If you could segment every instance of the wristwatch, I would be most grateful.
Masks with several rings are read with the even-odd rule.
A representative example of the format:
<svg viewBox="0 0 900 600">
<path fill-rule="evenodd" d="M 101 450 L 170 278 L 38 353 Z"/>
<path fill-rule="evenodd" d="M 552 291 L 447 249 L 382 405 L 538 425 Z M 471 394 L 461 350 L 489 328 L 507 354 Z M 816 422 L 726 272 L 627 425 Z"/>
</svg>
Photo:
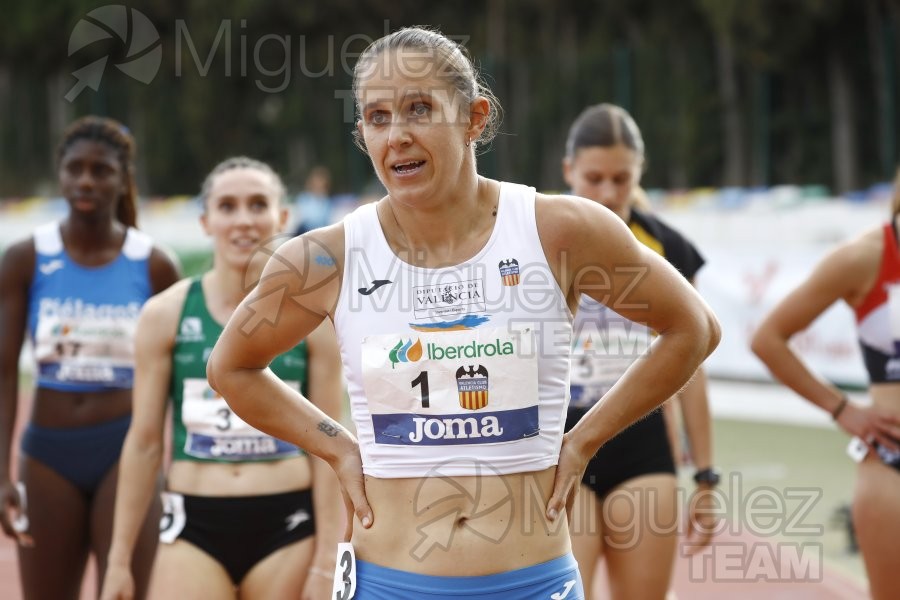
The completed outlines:
<svg viewBox="0 0 900 600">
<path fill-rule="evenodd" d="M 704 469 L 699 470 L 694 474 L 693 479 L 697 484 L 704 484 L 714 488 L 720 481 L 721 475 L 719 471 L 712 467 L 709 467 Z"/>
</svg>

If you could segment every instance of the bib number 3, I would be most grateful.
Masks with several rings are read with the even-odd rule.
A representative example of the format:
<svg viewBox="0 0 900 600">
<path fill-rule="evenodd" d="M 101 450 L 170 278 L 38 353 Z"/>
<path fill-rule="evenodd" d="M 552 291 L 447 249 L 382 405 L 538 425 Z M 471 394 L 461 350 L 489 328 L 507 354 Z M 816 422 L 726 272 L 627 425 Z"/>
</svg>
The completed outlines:
<svg viewBox="0 0 900 600">
<path fill-rule="evenodd" d="M 356 588 L 356 563 L 355 556 L 352 545 L 346 542 L 338 543 L 337 551 L 336 568 L 333 584 L 332 600 L 351 600 L 355 598 Z"/>
</svg>

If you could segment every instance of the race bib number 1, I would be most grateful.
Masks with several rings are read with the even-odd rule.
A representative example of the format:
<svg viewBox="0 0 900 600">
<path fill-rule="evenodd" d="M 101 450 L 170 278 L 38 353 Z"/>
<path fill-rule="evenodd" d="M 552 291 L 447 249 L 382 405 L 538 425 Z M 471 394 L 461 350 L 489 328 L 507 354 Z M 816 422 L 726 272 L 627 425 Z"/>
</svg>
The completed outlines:
<svg viewBox="0 0 900 600">
<path fill-rule="evenodd" d="M 429 446 L 470 445 L 512 442 L 539 435 L 537 360 L 533 325 L 529 324 L 516 331 L 503 328 L 453 331 L 449 332 L 369 336 L 362 342 L 363 382 L 377 444 Z"/>
</svg>

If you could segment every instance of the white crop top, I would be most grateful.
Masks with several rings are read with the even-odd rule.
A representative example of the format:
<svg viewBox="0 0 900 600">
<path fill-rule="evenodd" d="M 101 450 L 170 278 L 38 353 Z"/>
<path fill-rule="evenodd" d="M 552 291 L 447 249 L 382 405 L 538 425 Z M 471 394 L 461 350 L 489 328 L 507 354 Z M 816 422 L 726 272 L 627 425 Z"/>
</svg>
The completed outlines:
<svg viewBox="0 0 900 600">
<path fill-rule="evenodd" d="M 567 407 L 572 326 L 572 315 L 545 257 L 535 222 L 535 189 L 502 182 L 495 226 L 486 245 L 471 259 L 459 265 L 435 269 L 417 268 L 397 257 L 387 243 L 373 203 L 362 206 L 345 218 L 345 267 L 335 319 L 365 474 L 381 478 L 502 474 L 543 470 L 557 464 Z"/>
</svg>

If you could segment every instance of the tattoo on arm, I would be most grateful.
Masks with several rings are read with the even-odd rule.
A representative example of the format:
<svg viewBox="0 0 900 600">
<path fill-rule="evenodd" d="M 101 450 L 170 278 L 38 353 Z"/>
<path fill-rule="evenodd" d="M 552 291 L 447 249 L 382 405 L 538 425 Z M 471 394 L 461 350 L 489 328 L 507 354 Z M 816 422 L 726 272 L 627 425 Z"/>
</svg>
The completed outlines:
<svg viewBox="0 0 900 600">
<path fill-rule="evenodd" d="M 325 420 L 318 424 L 318 429 L 330 437 L 336 437 L 339 433 L 339 427 L 331 421 Z"/>
</svg>

